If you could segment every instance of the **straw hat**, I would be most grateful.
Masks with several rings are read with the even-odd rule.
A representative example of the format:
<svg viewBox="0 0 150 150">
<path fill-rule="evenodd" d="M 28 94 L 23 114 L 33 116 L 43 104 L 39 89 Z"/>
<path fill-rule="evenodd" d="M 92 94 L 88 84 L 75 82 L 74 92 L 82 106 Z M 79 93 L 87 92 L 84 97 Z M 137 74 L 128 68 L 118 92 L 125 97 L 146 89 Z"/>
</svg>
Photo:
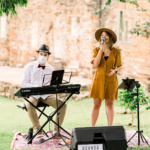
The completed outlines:
<svg viewBox="0 0 150 150">
<path fill-rule="evenodd" d="M 112 39 L 115 44 L 117 40 L 117 37 L 115 33 L 110 29 L 106 28 L 102 28 L 98 29 L 95 33 L 95 37 L 97 41 L 99 41 L 101 33 L 104 31 L 108 32 L 112 35 Z"/>
</svg>

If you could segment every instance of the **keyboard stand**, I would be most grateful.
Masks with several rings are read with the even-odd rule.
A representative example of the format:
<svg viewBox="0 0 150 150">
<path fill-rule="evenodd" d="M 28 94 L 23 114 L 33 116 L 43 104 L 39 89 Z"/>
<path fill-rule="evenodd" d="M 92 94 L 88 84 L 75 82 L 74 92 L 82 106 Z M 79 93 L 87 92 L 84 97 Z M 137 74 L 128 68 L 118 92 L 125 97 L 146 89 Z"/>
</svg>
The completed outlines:
<svg viewBox="0 0 150 150">
<path fill-rule="evenodd" d="M 40 111 L 42 116 L 43 114 L 46 118 L 47 116 L 47 120 L 41 127 L 33 136 L 28 142 L 28 145 L 35 137 L 46 125 L 49 121 L 51 121 L 55 124 L 66 133 L 71 137 L 71 134 L 65 130 L 65 129 L 60 126 L 53 120 L 53 116 L 62 108 L 60 107 L 64 107 L 63 106 L 69 99 L 74 93 L 73 91 L 71 94 L 70 92 L 70 95 L 65 99 L 67 100 L 64 100 L 62 104 L 58 107 L 59 108 L 55 110 L 53 114 L 49 116 L 47 115 L 38 108 L 26 98 L 23 98 L 28 102 L 39 111 Z M 44 142 L 49 140 L 53 138 L 54 136 L 50 138 L 44 141 Z M 70 139 L 68 137 L 61 135 L 62 136 L 68 139 Z M 68 144 L 64 141 L 64 140 L 63 138 L 63 140 L 66 144 L 69 148 Z"/>
</svg>

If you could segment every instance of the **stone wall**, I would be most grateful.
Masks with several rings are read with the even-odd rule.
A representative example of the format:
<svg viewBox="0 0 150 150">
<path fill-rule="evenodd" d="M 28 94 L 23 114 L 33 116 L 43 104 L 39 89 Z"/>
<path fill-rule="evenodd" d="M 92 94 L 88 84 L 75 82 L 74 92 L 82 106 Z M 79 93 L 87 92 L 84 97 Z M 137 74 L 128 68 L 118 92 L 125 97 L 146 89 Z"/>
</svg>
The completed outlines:
<svg viewBox="0 0 150 150">
<path fill-rule="evenodd" d="M 19 100 L 22 100 L 22 98 L 19 98 L 15 96 L 14 95 L 15 92 L 20 89 L 20 85 L 9 83 L 11 82 L 0 81 L 0 95 L 5 97 Z"/>
<path fill-rule="evenodd" d="M 84 71 L 87 75 L 87 77 L 91 77 L 92 73 L 92 67 L 93 66 L 89 65 L 92 53 L 91 49 L 92 50 L 96 42 L 94 36 L 94 32 L 99 26 L 99 18 L 95 14 L 95 10 L 99 9 L 98 0 L 84 1 L 76 0 L 73 2 L 66 1 L 66 4 L 61 1 L 56 1 L 58 2 L 47 0 L 41 0 L 37 3 L 33 0 L 29 0 L 27 8 L 18 8 L 17 12 L 17 16 L 14 16 L 13 19 L 9 19 L 8 28 L 9 32 L 8 33 L 9 55 L 9 62 L 10 66 L 17 66 L 20 64 L 25 65 L 29 62 L 31 58 L 35 57 L 36 51 L 40 45 L 44 43 L 48 45 L 52 54 L 49 59 L 49 63 L 53 65 L 55 59 L 61 59 L 63 64 L 63 68 L 66 69 L 69 65 L 73 65 L 77 66 L 79 72 Z"/>
<path fill-rule="evenodd" d="M 9 64 L 9 48 L 8 44 L 7 39 L 0 39 L 0 66 L 8 66 Z"/>
<path fill-rule="evenodd" d="M 24 65 L 28 63 L 30 61 L 30 57 L 35 57 L 36 53 L 36 51 L 39 47 L 40 45 L 44 43 L 50 46 L 50 43 L 47 36 L 51 29 L 52 25 L 52 21 L 55 16 L 51 10 L 51 2 L 47 3 L 47 1 L 41 1 L 37 3 L 35 1 L 29 0 L 28 5 L 26 8 L 18 8 L 17 12 L 17 16 L 14 16 L 13 19 L 9 19 L 10 22 L 9 27 L 9 32 L 10 30 L 8 37 L 10 48 L 10 64 L 11 66 L 15 65 L 20 64 L 20 63 Z M 42 3 L 45 2 L 44 4 Z"/>
<path fill-rule="evenodd" d="M 16 96 L 14 96 L 15 92 L 21 88 L 21 86 L 17 84 L 12 83 L 3 81 L 0 81 L 0 95 L 8 98 L 19 100 L 23 100 L 24 99 Z M 89 85 L 87 84 L 81 84 L 80 92 L 79 96 L 78 94 L 74 94 L 71 98 L 73 100 L 81 100 L 81 99 L 89 97 Z M 66 96 L 66 94 L 58 94 L 59 97 L 64 99 Z"/>
<path fill-rule="evenodd" d="M 30 61 L 30 57 L 35 57 L 36 51 L 40 45 L 44 43 L 48 45 L 52 53 L 51 58 L 48 63 L 52 64 L 55 58 L 61 58 L 63 63 L 64 67 L 72 64 L 80 67 L 81 68 L 85 68 L 89 70 L 88 73 L 91 69 L 91 66 L 89 64 L 91 56 L 91 50 L 93 47 L 93 37 L 95 29 L 99 26 L 99 20 L 94 14 L 95 10 L 97 7 L 97 0 L 93 4 L 89 1 L 85 1 L 76 0 L 75 3 L 70 3 L 67 0 L 65 5 L 60 1 L 57 2 L 48 0 L 40 0 L 37 4 L 34 0 L 29 0 L 27 8 L 18 8 L 17 12 L 17 16 L 14 16 L 13 19 L 9 19 L 8 28 L 9 26 L 8 33 L 8 42 L 10 51 L 9 54 L 9 60 L 10 66 L 16 66 L 20 63 L 24 65 Z"/>
<path fill-rule="evenodd" d="M 127 30 L 131 29 L 135 26 L 135 22 L 139 20 L 142 22 L 143 21 L 149 20 L 150 15 L 150 11 L 144 12 L 138 11 L 135 5 L 127 3 L 120 3 L 116 0 L 112 0 L 111 6 L 106 6 L 106 9 L 100 14 L 95 15 L 95 12 L 104 7 L 106 0 L 98 1 L 100 0 L 76 0 L 72 1 L 36 0 L 29 0 L 27 8 L 18 8 L 17 12 L 17 16 L 14 16 L 13 19 L 8 19 L 7 24 L 7 39 L 4 40 L 0 39 L 0 51 L 1 49 L 0 58 L 0 65 L 4 65 L 9 63 L 10 66 L 16 66 L 19 64 L 25 65 L 29 62 L 31 58 L 34 58 L 36 54 L 36 50 L 40 45 L 44 43 L 48 45 L 52 54 L 49 59 L 49 63 L 53 65 L 54 59 L 61 59 L 64 69 L 71 65 L 77 66 L 79 72 L 86 72 L 87 77 L 91 78 L 93 70 L 90 62 L 92 55 L 92 49 L 96 46 L 96 42 L 94 34 L 97 29 L 101 27 L 107 27 L 115 31 L 118 37 L 118 41 L 115 46 L 121 49 L 122 56 L 123 66 L 121 73 L 123 77 L 132 77 L 147 85 L 147 89 L 150 92 L 150 86 L 149 82 L 150 76 L 150 40 L 140 36 L 138 37 L 134 35 L 127 33 Z M 150 9 L 150 3 L 146 0 L 138 0 L 139 8 Z M 122 14 L 123 21 L 119 22 Z M 121 22 L 123 27 L 120 31 L 120 26 Z"/>
<path fill-rule="evenodd" d="M 9 64 L 9 59 L 10 49 L 8 39 L 9 28 L 8 24 L 9 24 L 8 20 L 5 15 L 2 17 L 0 17 L 0 29 L 1 27 L 0 34 L 0 66 L 8 66 Z M 2 29 L 5 28 L 5 30 Z"/>
</svg>

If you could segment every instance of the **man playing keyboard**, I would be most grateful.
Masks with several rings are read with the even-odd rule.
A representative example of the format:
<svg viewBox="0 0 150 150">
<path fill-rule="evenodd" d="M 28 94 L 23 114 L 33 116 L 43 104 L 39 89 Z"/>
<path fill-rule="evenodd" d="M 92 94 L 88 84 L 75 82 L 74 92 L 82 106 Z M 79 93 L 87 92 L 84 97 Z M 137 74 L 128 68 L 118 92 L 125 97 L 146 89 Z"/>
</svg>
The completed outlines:
<svg viewBox="0 0 150 150">
<path fill-rule="evenodd" d="M 49 48 L 47 45 L 43 44 L 36 52 L 37 52 L 37 61 L 32 62 L 26 65 L 24 69 L 23 75 L 21 83 L 21 87 L 23 88 L 28 87 L 40 87 L 42 86 L 43 78 L 45 74 L 52 74 L 52 73 L 54 69 L 52 66 L 47 63 L 49 57 L 51 53 L 49 52 Z M 36 107 L 39 102 L 45 103 L 54 108 L 57 109 L 56 98 L 56 96 L 51 94 L 52 95 L 33 95 L 29 97 L 29 101 L 32 102 Z M 37 132 L 41 126 L 40 125 L 36 110 L 31 104 L 24 100 L 24 102 L 28 111 L 28 114 L 34 128 Z M 59 121 L 61 127 L 65 116 L 67 106 L 64 104 L 62 108 L 59 111 Z M 50 85 L 51 76 L 49 75 L 50 76 L 45 76 L 44 84 L 48 83 Z M 58 131 L 58 127 L 54 124 L 54 131 L 55 135 L 56 135 Z M 63 102 L 61 99 L 57 98 L 58 100 L 58 106 L 60 106 Z M 38 135 L 36 136 L 39 137 L 39 138 L 43 136 L 43 131 L 40 131 Z M 55 139 L 59 139 L 62 137 L 56 136 L 54 136 Z M 57 118 L 55 118 L 55 122 L 58 123 L 57 120 Z"/>
</svg>

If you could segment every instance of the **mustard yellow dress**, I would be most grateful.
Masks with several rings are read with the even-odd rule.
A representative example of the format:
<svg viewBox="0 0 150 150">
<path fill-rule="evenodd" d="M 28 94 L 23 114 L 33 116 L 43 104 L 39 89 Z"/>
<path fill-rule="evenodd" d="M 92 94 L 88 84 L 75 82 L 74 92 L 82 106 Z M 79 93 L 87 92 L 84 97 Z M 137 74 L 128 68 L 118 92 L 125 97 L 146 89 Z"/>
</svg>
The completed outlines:
<svg viewBox="0 0 150 150">
<path fill-rule="evenodd" d="M 118 84 L 117 75 L 115 74 L 111 75 L 113 76 L 108 76 L 108 75 L 111 71 L 111 69 L 115 69 L 117 67 L 122 66 L 121 55 L 121 53 L 119 49 L 113 47 L 107 60 L 103 60 L 103 54 L 102 54 L 100 63 L 98 67 L 97 66 L 96 71 L 92 79 L 90 90 L 90 94 L 89 96 L 93 98 L 101 98 L 99 99 L 104 100 L 106 95 L 106 99 L 118 99 L 118 88 L 117 90 Z M 93 57 L 91 62 L 93 65 L 93 62 L 97 55 L 99 50 L 99 47 L 98 47 L 94 49 L 93 50 Z M 104 92 L 104 86 L 105 88 L 105 95 Z"/>
</svg>

